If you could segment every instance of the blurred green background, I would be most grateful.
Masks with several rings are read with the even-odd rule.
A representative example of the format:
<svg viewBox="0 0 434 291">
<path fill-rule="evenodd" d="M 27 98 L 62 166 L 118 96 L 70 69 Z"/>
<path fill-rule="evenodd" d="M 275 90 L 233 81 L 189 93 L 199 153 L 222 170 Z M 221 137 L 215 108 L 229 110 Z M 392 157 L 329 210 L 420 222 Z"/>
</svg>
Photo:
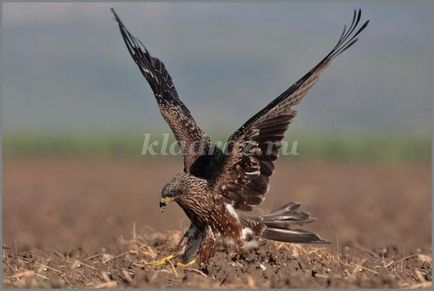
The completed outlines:
<svg viewBox="0 0 434 291">
<path fill-rule="evenodd" d="M 343 161 L 347 160 L 360 161 L 431 161 L 431 137 L 420 135 L 380 134 L 373 133 L 336 135 L 321 132 L 315 133 L 295 132 L 286 135 L 290 150 L 295 142 L 297 155 L 290 154 L 281 157 L 295 161 L 303 160 Z M 141 155 L 145 137 L 137 132 L 108 133 L 82 132 L 80 133 L 58 134 L 37 134 L 33 133 L 5 134 L 4 139 L 4 155 L 9 156 L 46 155 L 56 155 L 69 156 L 73 155 L 92 156 L 137 156 Z M 153 146 L 154 150 L 159 151 L 163 137 L 162 133 L 155 132 L 151 134 L 151 141 L 158 141 L 159 145 Z M 228 135 L 220 134 L 210 134 L 216 140 L 225 141 Z M 170 134 L 169 145 L 175 140 Z M 171 156 L 160 156 L 166 159 Z"/>
</svg>

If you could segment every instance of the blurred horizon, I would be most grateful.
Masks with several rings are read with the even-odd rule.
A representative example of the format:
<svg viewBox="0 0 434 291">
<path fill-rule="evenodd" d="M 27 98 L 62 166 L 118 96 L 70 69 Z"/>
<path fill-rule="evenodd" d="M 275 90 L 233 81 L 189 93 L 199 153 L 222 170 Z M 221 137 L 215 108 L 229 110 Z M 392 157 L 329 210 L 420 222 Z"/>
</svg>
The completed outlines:
<svg viewBox="0 0 434 291">
<path fill-rule="evenodd" d="M 375 162 L 403 162 L 407 161 L 426 162 L 431 161 L 431 137 L 419 135 L 405 136 L 387 133 L 381 135 L 370 133 L 360 134 L 328 135 L 324 132 L 316 134 L 301 132 L 288 134 L 283 141 L 280 160 L 303 161 L 326 161 L 335 162 L 340 161 Z M 143 134 L 139 135 L 133 133 L 97 134 L 88 132 L 84 133 L 53 134 L 47 133 L 43 135 L 34 134 L 7 134 L 3 140 L 3 152 L 6 157 L 23 157 L 36 156 L 47 157 L 52 156 L 61 157 L 72 156 L 95 157 L 113 157 L 156 158 L 172 158 L 182 160 L 178 146 L 172 134 L 169 134 L 169 139 L 164 143 L 163 133 L 153 132 L 146 140 Z M 227 135 L 211 135 L 212 140 L 223 149 L 227 140 Z"/>
<path fill-rule="evenodd" d="M 160 114 L 152 92 L 129 56 L 109 9 L 114 7 L 129 30 L 145 44 L 153 56 L 160 58 L 165 64 L 173 78 L 181 99 L 190 110 L 201 128 L 211 135 L 229 135 L 317 63 L 332 47 L 342 31 L 343 26 L 351 21 L 353 9 L 362 8 L 362 20 L 370 19 L 371 23 L 361 35 L 358 43 L 338 58 L 322 75 L 320 80 L 296 109 L 299 113 L 287 133 L 287 138 L 303 133 L 340 136 L 351 135 L 389 135 L 426 137 L 431 135 L 432 79 L 432 4 L 415 1 L 411 3 L 248 3 L 244 4 L 222 3 L 4 3 L 3 8 L 3 78 L 1 110 L 2 129 L 5 136 L 48 135 L 114 135 L 131 134 L 135 136 L 148 132 L 170 132 Z"/>
</svg>

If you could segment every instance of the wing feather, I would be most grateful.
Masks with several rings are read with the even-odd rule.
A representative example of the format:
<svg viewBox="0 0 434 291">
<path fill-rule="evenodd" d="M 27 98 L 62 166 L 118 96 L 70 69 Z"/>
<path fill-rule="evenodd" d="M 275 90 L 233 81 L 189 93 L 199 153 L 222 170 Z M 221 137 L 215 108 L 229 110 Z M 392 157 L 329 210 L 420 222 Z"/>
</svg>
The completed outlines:
<svg viewBox="0 0 434 291">
<path fill-rule="evenodd" d="M 111 9 L 119 26 L 121 34 L 129 52 L 141 72 L 149 84 L 154 94 L 160 109 L 161 114 L 172 130 L 177 140 L 183 154 L 184 162 L 184 170 L 189 173 L 193 164 L 203 154 L 208 152 L 212 145 L 211 140 L 197 125 L 189 110 L 179 98 L 171 77 L 164 65 L 159 59 L 152 57 L 141 41 L 134 37 L 127 29 L 121 20 L 113 9 Z"/>
<path fill-rule="evenodd" d="M 354 11 L 352 23 L 349 27 L 345 26 L 341 35 L 333 49 L 314 67 L 294 84 L 285 91 L 251 118 L 229 138 L 228 147 L 224 157 L 211 183 L 214 190 L 231 199 L 235 208 L 242 210 L 251 210 L 253 206 L 261 203 L 269 189 L 269 178 L 272 174 L 274 169 L 273 161 L 278 158 L 282 140 L 289 125 L 297 113 L 292 107 L 297 105 L 319 79 L 319 74 L 328 67 L 334 58 L 345 51 L 355 43 L 360 32 L 364 30 L 370 21 L 366 21 L 356 32 L 361 16 L 361 10 Z"/>
</svg>

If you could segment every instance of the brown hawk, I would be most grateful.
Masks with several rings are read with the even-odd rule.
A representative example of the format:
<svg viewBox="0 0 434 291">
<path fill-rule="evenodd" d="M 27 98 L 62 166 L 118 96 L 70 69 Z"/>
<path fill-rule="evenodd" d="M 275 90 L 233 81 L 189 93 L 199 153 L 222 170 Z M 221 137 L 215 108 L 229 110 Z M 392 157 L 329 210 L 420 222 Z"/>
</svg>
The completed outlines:
<svg viewBox="0 0 434 291">
<path fill-rule="evenodd" d="M 274 169 L 273 163 L 278 157 L 283 137 L 296 112 L 293 107 L 299 103 L 317 81 L 321 72 L 339 55 L 355 43 L 359 34 L 368 25 L 369 20 L 360 25 L 361 10 L 355 11 L 350 26 L 345 26 L 341 35 L 333 49 L 315 66 L 300 79 L 241 126 L 229 139 L 225 150 L 219 149 L 197 125 L 188 109 L 179 98 L 171 78 L 164 65 L 159 59 L 152 57 L 143 44 L 128 31 L 113 9 L 112 9 L 124 41 L 130 54 L 153 91 L 161 112 L 176 137 L 184 157 L 184 171 L 173 177 L 163 188 L 160 206 L 163 210 L 168 202 L 176 201 L 191 221 L 191 225 L 176 247 L 174 254 L 154 263 L 165 263 L 168 259 L 177 258 L 183 266 L 194 262 L 206 264 L 215 253 L 216 240 L 221 239 L 240 249 L 256 248 L 264 243 L 264 239 L 286 242 L 303 243 L 325 243 L 318 235 L 296 227 L 314 220 L 309 214 L 298 210 L 299 204 L 289 203 L 267 215 L 257 216 L 247 216 L 239 214 L 237 210 L 248 211 L 263 201 L 269 189 L 269 179 Z"/>
</svg>

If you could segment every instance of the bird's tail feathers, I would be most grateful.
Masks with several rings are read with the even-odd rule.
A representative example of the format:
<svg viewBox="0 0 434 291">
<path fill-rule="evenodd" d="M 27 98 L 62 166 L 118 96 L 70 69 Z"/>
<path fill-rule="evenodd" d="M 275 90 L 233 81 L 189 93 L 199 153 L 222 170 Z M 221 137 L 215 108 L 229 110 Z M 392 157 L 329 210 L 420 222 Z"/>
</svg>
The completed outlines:
<svg viewBox="0 0 434 291">
<path fill-rule="evenodd" d="M 262 222 L 265 226 L 261 236 L 266 239 L 285 242 L 302 243 L 328 243 L 316 234 L 299 228 L 294 228 L 294 226 L 309 223 L 317 220 L 308 213 L 296 210 L 301 206 L 297 203 L 291 202 L 268 214 L 261 216 Z"/>
</svg>

